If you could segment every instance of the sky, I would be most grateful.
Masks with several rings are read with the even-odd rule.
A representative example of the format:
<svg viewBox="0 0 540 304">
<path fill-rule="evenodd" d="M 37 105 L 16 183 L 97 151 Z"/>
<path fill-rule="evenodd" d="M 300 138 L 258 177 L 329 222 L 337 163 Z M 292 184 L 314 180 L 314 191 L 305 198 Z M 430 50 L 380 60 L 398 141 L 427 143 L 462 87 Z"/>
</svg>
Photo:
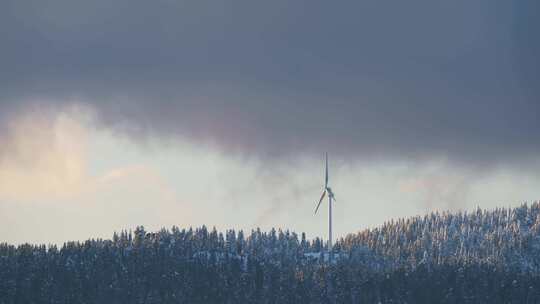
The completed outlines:
<svg viewBox="0 0 540 304">
<path fill-rule="evenodd" d="M 149 230 L 206 225 L 220 229 L 280 228 L 306 232 L 309 237 L 327 237 L 327 210 L 312 214 L 324 183 L 324 152 L 330 154 L 330 182 L 337 199 L 334 210 L 334 232 L 339 236 L 379 225 L 393 218 L 421 215 L 433 211 L 453 211 L 516 206 L 539 199 L 540 179 L 540 4 L 536 0 L 376 1 L 233 1 L 229 2 L 165 0 L 25 1 L 8 0 L 0 2 L 0 243 L 51 243 L 111 236 L 113 232 L 143 225 Z"/>
</svg>

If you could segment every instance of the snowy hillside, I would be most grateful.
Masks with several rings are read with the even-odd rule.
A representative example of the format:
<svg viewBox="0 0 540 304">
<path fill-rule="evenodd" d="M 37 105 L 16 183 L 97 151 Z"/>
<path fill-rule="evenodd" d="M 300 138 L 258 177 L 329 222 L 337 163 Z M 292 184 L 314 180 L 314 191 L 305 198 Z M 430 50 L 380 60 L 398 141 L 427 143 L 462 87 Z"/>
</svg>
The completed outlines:
<svg viewBox="0 0 540 304">
<path fill-rule="evenodd" d="M 433 213 L 425 216 L 386 222 L 382 227 L 349 235 L 340 241 L 338 246 L 341 250 L 352 251 L 359 247 L 366 247 L 374 254 L 390 259 L 394 267 L 405 266 L 413 267 L 421 263 L 433 264 L 454 263 L 486 263 L 523 272 L 539 273 L 540 268 L 540 203 L 535 203 L 530 206 L 525 205 L 512 209 L 498 209 L 490 211 L 484 211 L 480 209 L 470 213 Z"/>
<path fill-rule="evenodd" d="M 195 229 L 170 229 L 148 234 L 142 226 L 132 232 L 115 233 L 111 240 L 94 240 L 66 243 L 61 248 L 29 245 L 15 246 L 0 244 L 0 303 L 287 303 L 540 303 L 540 204 L 534 204 L 513 209 L 479 210 L 469 213 L 435 213 L 420 217 L 390 221 L 378 228 L 349 235 L 337 242 L 334 248 L 336 260 L 329 264 L 322 239 L 308 240 L 304 234 L 272 229 L 268 232 L 254 230 L 247 234 L 230 230 L 223 233 L 203 227 Z"/>
</svg>

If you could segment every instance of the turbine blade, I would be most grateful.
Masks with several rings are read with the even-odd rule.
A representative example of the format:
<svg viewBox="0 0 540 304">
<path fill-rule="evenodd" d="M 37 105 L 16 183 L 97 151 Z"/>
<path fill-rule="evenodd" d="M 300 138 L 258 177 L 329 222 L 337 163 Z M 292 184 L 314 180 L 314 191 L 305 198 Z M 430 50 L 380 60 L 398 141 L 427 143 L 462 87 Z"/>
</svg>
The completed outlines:
<svg viewBox="0 0 540 304">
<path fill-rule="evenodd" d="M 315 210 L 315 214 L 316 214 L 325 196 L 327 191 L 325 190 L 324 190 L 319 201 L 317 206 Z"/>
<path fill-rule="evenodd" d="M 328 162 L 328 153 L 325 154 L 326 162 L 325 179 L 325 188 L 329 187 L 328 186 L 329 177 Z"/>
</svg>

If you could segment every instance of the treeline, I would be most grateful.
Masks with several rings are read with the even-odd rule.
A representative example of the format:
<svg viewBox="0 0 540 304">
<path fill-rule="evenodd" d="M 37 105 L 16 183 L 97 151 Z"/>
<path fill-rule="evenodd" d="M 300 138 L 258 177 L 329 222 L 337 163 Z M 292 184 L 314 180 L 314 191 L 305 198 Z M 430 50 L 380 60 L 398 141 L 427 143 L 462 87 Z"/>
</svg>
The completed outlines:
<svg viewBox="0 0 540 304">
<path fill-rule="evenodd" d="M 423 217 L 417 217 L 387 222 L 381 227 L 349 235 L 340 241 L 338 245 L 341 250 L 350 251 L 360 247 L 366 247 L 374 254 L 392 259 L 394 263 L 393 267 L 405 266 L 412 267 L 421 263 L 432 264 L 458 264 L 485 263 L 502 269 L 535 274 L 540 273 L 540 204 L 536 202 L 529 206 L 525 204 L 517 208 L 509 209 L 497 209 L 489 211 L 478 209 L 473 212 L 445 213 L 432 213 Z"/>
<path fill-rule="evenodd" d="M 66 243 L 62 247 L 23 245 L 17 247 L 7 244 L 0 244 L 0 304 L 29 303 L 282 303 L 540 303 L 540 205 L 535 203 L 516 208 L 487 211 L 477 210 L 470 213 L 434 213 L 426 216 L 391 221 L 378 228 L 349 235 L 337 242 L 333 248 L 337 259 L 330 263 L 324 257 L 325 247 L 321 239 L 307 240 L 304 234 L 272 229 L 269 233 L 255 230 L 246 235 L 241 231 L 230 230 L 223 233 L 205 228 L 163 230 L 149 234 L 142 226 L 131 232 L 123 231 L 109 240 L 92 240 Z"/>
</svg>

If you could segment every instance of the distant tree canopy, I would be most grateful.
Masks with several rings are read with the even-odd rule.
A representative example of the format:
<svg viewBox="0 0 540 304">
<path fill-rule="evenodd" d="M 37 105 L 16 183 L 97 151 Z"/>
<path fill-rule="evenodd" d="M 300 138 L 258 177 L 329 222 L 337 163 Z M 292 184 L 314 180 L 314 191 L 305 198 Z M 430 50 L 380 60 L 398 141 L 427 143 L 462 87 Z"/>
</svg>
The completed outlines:
<svg viewBox="0 0 540 304">
<path fill-rule="evenodd" d="M 378 228 L 349 235 L 335 243 L 336 260 L 331 264 L 321 258 L 325 249 L 322 239 L 307 240 L 304 234 L 272 229 L 269 233 L 253 229 L 248 235 L 232 230 L 222 233 L 204 226 L 196 229 L 170 229 L 148 234 L 142 226 L 131 232 L 114 233 L 112 240 L 92 240 L 66 243 L 62 247 L 0 244 L 0 304 L 31 303 L 512 303 L 540 303 L 540 204 L 535 203 L 512 209 L 479 210 L 469 213 L 434 213 L 424 216 L 388 222 Z"/>
</svg>

